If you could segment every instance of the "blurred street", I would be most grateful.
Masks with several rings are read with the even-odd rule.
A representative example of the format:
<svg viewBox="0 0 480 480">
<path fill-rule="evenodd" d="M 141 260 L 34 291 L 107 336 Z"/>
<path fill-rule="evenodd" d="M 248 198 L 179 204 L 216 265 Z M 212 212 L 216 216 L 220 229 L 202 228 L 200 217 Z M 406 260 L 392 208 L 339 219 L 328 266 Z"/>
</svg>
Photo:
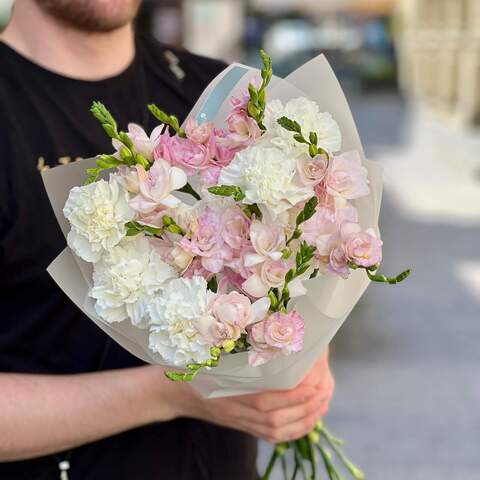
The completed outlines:
<svg viewBox="0 0 480 480">
<path fill-rule="evenodd" d="M 480 141 L 477 134 L 457 131 L 431 118 L 424 112 L 407 110 L 395 94 L 349 97 L 367 156 L 385 165 L 385 192 L 381 218 L 381 226 L 385 243 L 383 270 L 390 274 L 412 265 L 415 274 L 400 286 L 372 285 L 333 341 L 332 362 L 338 388 L 327 422 L 333 432 L 347 440 L 346 448 L 351 458 L 363 468 L 368 480 L 478 480 L 480 476 L 479 440 L 480 436 L 480 347 L 480 254 L 478 248 L 480 236 L 480 160 L 477 153 Z"/>
</svg>

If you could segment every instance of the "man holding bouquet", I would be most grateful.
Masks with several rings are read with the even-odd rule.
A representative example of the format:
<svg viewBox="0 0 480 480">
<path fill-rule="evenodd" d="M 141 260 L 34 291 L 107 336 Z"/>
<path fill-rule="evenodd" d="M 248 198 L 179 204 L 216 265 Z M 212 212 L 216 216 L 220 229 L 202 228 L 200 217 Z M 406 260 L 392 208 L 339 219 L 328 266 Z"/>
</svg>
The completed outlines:
<svg viewBox="0 0 480 480">
<path fill-rule="evenodd" d="M 69 301 L 50 278 L 45 268 L 63 250 L 65 241 L 55 219 L 41 181 L 39 170 L 112 149 L 88 108 L 95 99 L 106 102 L 121 125 L 133 120 L 150 131 L 154 126 L 145 106 L 152 102 L 183 120 L 209 82 L 225 67 L 223 63 L 167 48 L 148 38 L 134 35 L 133 22 L 141 0 L 16 0 L 10 24 L 0 38 L 0 193 L 0 380 L 0 479 L 41 479 L 60 478 L 81 479 L 251 479 L 255 478 L 256 437 L 275 442 L 297 439 L 312 430 L 316 420 L 325 414 L 334 388 L 327 357 L 321 358 L 300 385 L 294 390 L 211 400 L 202 399 L 188 384 L 169 382 L 160 367 L 146 366 L 109 339 Z"/>
</svg>

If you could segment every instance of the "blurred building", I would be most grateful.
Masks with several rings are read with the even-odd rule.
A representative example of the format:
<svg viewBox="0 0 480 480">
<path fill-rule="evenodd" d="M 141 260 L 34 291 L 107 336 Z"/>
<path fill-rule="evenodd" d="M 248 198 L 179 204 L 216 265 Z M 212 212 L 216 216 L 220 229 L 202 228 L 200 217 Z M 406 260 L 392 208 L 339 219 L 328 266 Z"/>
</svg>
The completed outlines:
<svg viewBox="0 0 480 480">
<path fill-rule="evenodd" d="M 402 0 L 399 10 L 398 33 L 398 44 L 400 75 L 400 82 L 403 90 L 412 98 L 429 107 L 440 115 L 458 125 L 480 124 L 480 0 Z"/>
</svg>

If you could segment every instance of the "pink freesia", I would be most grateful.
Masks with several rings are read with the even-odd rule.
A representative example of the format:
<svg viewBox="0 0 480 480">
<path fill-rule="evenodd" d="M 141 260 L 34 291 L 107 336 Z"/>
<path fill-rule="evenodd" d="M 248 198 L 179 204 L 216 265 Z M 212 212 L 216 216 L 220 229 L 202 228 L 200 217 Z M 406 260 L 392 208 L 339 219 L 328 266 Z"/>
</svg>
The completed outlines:
<svg viewBox="0 0 480 480">
<path fill-rule="evenodd" d="M 179 203 L 178 199 L 171 195 L 172 192 L 181 188 L 186 184 L 187 178 L 183 170 L 176 167 L 172 167 L 169 163 L 161 159 L 157 159 L 148 172 L 140 165 L 136 165 L 138 175 L 139 187 L 140 192 L 134 197 L 129 202 L 130 207 L 140 213 L 147 213 L 155 210 L 158 206 L 173 207 Z"/>
<path fill-rule="evenodd" d="M 213 165 L 214 166 L 210 166 L 206 169 L 201 171 L 200 174 L 201 180 L 203 185 L 207 187 L 213 186 L 218 184 L 218 182 L 221 170 L 221 167 Z"/>
<path fill-rule="evenodd" d="M 130 193 L 134 194 L 138 194 L 140 190 L 138 170 L 134 167 L 130 167 L 122 165 L 117 168 L 117 172 L 116 179 L 124 189 Z"/>
<path fill-rule="evenodd" d="M 205 278 L 204 279 L 208 282 L 215 274 L 205 268 L 202 264 L 202 259 L 198 257 L 193 260 L 185 271 L 182 276 L 185 278 L 191 278 L 196 276 Z"/>
<path fill-rule="evenodd" d="M 250 225 L 250 221 L 248 218 L 238 206 L 227 208 L 222 216 L 222 222 L 223 226 L 222 235 L 224 240 L 231 248 L 239 250 L 248 244 Z"/>
<path fill-rule="evenodd" d="M 274 225 L 263 223 L 258 220 L 254 220 L 250 227 L 250 240 L 255 253 L 248 255 L 245 259 L 245 266 L 250 267 L 260 264 L 268 258 L 275 260 L 279 260 L 282 256 L 282 251 L 285 247 L 285 235 L 282 228 Z"/>
<path fill-rule="evenodd" d="M 252 297 L 257 298 L 267 295 L 268 291 L 272 288 L 279 288 L 283 286 L 285 280 L 285 276 L 292 266 L 289 263 L 283 260 L 272 260 L 271 258 L 267 258 L 258 268 L 256 273 L 252 274 L 243 284 L 243 290 Z"/>
<path fill-rule="evenodd" d="M 359 266 L 368 267 L 378 265 L 382 259 L 382 248 L 383 242 L 377 238 L 372 228 L 362 232 L 359 225 L 354 223 L 344 223 L 341 228 L 341 235 L 343 242 L 345 255 L 347 260 Z"/>
<path fill-rule="evenodd" d="M 135 151 L 140 154 L 148 160 L 153 160 L 153 153 L 155 140 L 160 135 L 163 128 L 163 125 L 156 127 L 152 132 L 150 136 L 148 136 L 142 127 L 131 122 L 128 126 L 127 135 L 132 142 Z M 117 139 L 112 139 L 112 143 L 117 152 L 120 152 L 124 145 Z"/>
<path fill-rule="evenodd" d="M 172 165 L 177 166 L 183 169 L 187 175 L 191 176 L 202 170 L 208 168 L 212 160 L 212 156 L 210 150 L 205 145 L 197 143 L 188 138 L 179 137 L 178 135 L 170 136 L 168 131 L 158 137 L 154 151 L 154 157 L 157 159 L 164 159 Z"/>
<path fill-rule="evenodd" d="M 214 128 L 214 124 L 210 122 L 206 122 L 199 124 L 196 119 L 190 118 L 186 123 L 185 127 L 185 131 L 187 138 L 198 144 L 206 144 L 210 138 L 213 132 Z"/>
<path fill-rule="evenodd" d="M 326 190 L 328 194 L 347 200 L 359 198 L 369 194 L 368 179 L 368 171 L 363 167 L 360 155 L 357 151 L 350 151 L 333 157 L 325 182 L 326 184 Z"/>
<path fill-rule="evenodd" d="M 297 171 L 303 185 L 310 186 L 318 185 L 326 176 L 329 164 L 329 159 L 327 155 L 323 154 L 319 154 L 312 158 L 309 154 L 304 154 L 297 157 Z"/>
<path fill-rule="evenodd" d="M 191 252 L 195 255 L 202 257 L 202 266 L 211 272 L 216 273 L 220 272 L 224 265 L 225 261 L 231 259 L 232 255 L 231 249 L 224 241 L 222 234 L 223 229 L 220 215 L 210 208 L 206 208 L 202 215 L 198 219 L 198 227 L 189 241 L 185 236 L 181 242 L 182 248 Z"/>
<path fill-rule="evenodd" d="M 212 157 L 214 158 L 214 164 L 217 166 L 224 167 L 229 165 L 233 159 L 235 155 L 236 151 L 234 148 L 227 146 L 228 142 L 225 140 L 229 132 L 224 131 L 223 129 L 215 128 L 213 134 L 210 138 L 208 145 L 208 147 L 212 153 Z"/>
<path fill-rule="evenodd" d="M 204 339 L 210 344 L 220 346 L 226 346 L 227 343 L 238 340 L 243 333 L 246 333 L 246 327 L 251 324 L 262 320 L 267 313 L 270 306 L 270 300 L 266 298 L 261 299 L 252 304 L 246 296 L 236 292 L 230 292 L 229 294 L 217 295 L 210 306 L 208 315 L 198 321 L 198 326 L 199 330 Z"/>
<path fill-rule="evenodd" d="M 248 355 L 248 361 L 251 366 L 259 366 L 280 355 L 280 354 L 287 355 L 301 351 L 303 347 L 304 331 L 304 319 L 295 311 L 288 313 L 276 312 L 272 314 L 263 321 L 250 326 L 248 339 L 252 347 Z"/>
<path fill-rule="evenodd" d="M 319 240 L 324 241 L 326 236 L 328 238 L 338 230 L 336 222 L 335 213 L 323 206 L 317 207 L 315 214 L 310 219 L 303 223 L 301 227 L 302 233 L 302 240 L 304 240 L 311 245 L 315 245 Z"/>
<path fill-rule="evenodd" d="M 259 137 L 260 139 L 262 133 L 256 121 L 248 115 L 248 113 L 244 110 L 234 110 L 227 118 L 227 126 L 229 132 L 226 137 L 217 139 L 218 144 L 238 151 L 252 145 Z"/>
</svg>

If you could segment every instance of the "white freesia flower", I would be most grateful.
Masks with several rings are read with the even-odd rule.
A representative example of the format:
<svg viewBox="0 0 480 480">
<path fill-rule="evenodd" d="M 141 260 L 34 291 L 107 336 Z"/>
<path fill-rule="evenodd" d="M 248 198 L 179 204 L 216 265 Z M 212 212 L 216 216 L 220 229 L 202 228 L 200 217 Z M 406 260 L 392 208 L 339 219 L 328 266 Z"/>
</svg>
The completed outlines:
<svg viewBox="0 0 480 480">
<path fill-rule="evenodd" d="M 183 366 L 192 362 L 199 363 L 204 362 L 210 358 L 210 346 L 200 334 L 197 327 L 202 316 L 206 315 L 209 301 L 212 295 L 207 289 L 207 283 L 203 277 L 194 276 L 190 278 L 181 278 L 170 281 L 163 290 L 161 294 L 152 299 L 149 304 L 150 322 L 151 320 L 149 346 L 151 350 L 158 353 L 168 362 L 177 366 Z"/>
<path fill-rule="evenodd" d="M 164 262 L 151 246 L 147 238 L 143 236 L 138 236 L 133 238 L 126 238 L 102 257 L 102 259 L 94 265 L 93 279 L 94 285 L 89 294 L 92 298 L 96 299 L 95 310 L 102 319 L 110 323 L 122 321 L 129 318 L 134 326 L 146 327 L 148 323 L 148 302 L 154 294 L 156 294 L 166 281 L 176 276 L 173 268 Z"/>
<path fill-rule="evenodd" d="M 328 112 L 321 112 L 317 103 L 304 97 L 299 97 L 288 101 L 285 105 L 279 100 L 274 100 L 267 103 L 264 120 L 264 123 L 267 129 L 266 139 L 269 139 L 272 144 L 295 155 L 308 152 L 308 145 L 299 143 L 293 138 L 294 133 L 288 131 L 282 127 L 277 123 L 278 119 L 284 116 L 296 121 L 300 124 L 304 137 L 308 139 L 310 132 L 316 132 L 318 139 L 318 146 L 332 153 L 337 152 L 341 149 L 341 133 L 337 123 Z"/>
<path fill-rule="evenodd" d="M 222 170 L 219 180 L 219 184 L 226 185 L 235 185 L 241 188 L 245 195 L 243 203 L 250 204 L 258 204 L 264 214 L 265 208 L 270 218 L 274 219 L 279 215 L 295 205 L 312 197 L 314 193 L 312 187 L 301 185 L 296 176 L 296 163 L 294 158 L 278 148 L 269 146 L 257 145 L 240 151 L 229 165 Z"/>
<path fill-rule="evenodd" d="M 134 211 L 129 207 L 127 194 L 112 175 L 109 182 L 103 180 L 84 186 L 72 188 L 63 210 L 65 216 L 71 224 L 71 230 L 67 237 L 67 242 L 70 247 L 79 257 L 88 262 L 97 262 L 105 251 L 109 251 L 122 240 L 126 233 L 125 223 L 130 221 L 134 216 Z"/>
</svg>

